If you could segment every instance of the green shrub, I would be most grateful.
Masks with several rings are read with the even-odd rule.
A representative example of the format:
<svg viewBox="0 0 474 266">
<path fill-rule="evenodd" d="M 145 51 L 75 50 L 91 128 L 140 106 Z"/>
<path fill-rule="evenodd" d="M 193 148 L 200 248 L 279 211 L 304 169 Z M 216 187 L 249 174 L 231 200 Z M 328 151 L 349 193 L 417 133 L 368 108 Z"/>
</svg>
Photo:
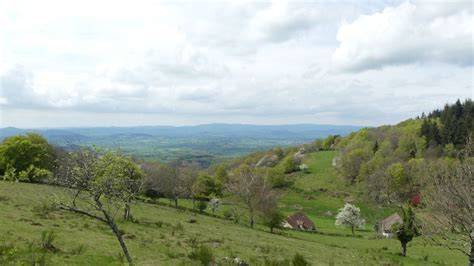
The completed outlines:
<svg viewBox="0 0 474 266">
<path fill-rule="evenodd" d="M 199 212 L 201 212 L 202 213 L 207 207 L 207 203 L 203 200 L 199 200 L 197 205 Z"/>
<path fill-rule="evenodd" d="M 54 232 L 52 231 L 43 231 L 42 234 L 41 241 L 41 245 L 44 250 L 52 252 L 56 252 L 60 250 L 52 243 L 55 241 L 56 237 Z"/>
<path fill-rule="evenodd" d="M 297 162 L 294 160 L 293 156 L 289 155 L 283 160 L 282 165 L 284 173 L 287 174 L 295 172 L 299 170 L 299 166 Z"/>
<path fill-rule="evenodd" d="M 281 171 L 281 169 L 280 169 L 274 168 L 276 169 L 271 169 L 267 174 L 267 180 L 271 183 L 273 188 L 284 188 L 289 187 L 291 186 L 293 182 L 286 177 Z"/>
<path fill-rule="evenodd" d="M 206 266 L 211 264 L 214 260 L 214 255 L 211 248 L 207 247 L 208 246 L 201 245 L 200 247 L 195 249 L 189 254 L 189 258 L 191 259 L 200 261 L 202 264 Z"/>
<path fill-rule="evenodd" d="M 223 215 L 225 219 L 229 220 L 231 219 L 233 215 L 231 211 L 227 209 L 226 208 L 223 212 Z"/>
<path fill-rule="evenodd" d="M 304 256 L 298 253 L 296 253 L 293 257 L 292 261 L 292 265 L 295 266 L 305 266 L 310 265 L 308 261 L 304 258 Z"/>
</svg>

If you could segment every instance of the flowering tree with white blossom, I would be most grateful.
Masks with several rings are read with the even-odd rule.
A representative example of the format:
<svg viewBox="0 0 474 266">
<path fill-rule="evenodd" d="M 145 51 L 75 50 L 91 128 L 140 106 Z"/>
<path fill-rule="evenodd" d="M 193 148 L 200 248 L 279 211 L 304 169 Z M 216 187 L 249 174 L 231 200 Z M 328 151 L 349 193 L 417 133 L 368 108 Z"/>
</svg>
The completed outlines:
<svg viewBox="0 0 474 266">
<path fill-rule="evenodd" d="M 344 207 L 340 209 L 339 210 L 338 214 L 336 216 L 336 220 L 335 224 L 350 227 L 352 231 L 353 236 L 354 234 L 354 229 L 357 228 L 363 227 L 364 223 L 365 225 L 365 220 L 361 217 L 360 210 L 359 208 L 351 204 L 347 203 L 346 203 Z"/>
</svg>

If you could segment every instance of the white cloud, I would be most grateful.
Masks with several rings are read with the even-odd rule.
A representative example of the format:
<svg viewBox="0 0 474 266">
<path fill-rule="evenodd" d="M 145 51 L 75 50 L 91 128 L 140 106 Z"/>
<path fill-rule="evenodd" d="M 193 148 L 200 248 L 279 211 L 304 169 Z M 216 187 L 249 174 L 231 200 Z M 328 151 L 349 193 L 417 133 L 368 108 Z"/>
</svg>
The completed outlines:
<svg viewBox="0 0 474 266">
<path fill-rule="evenodd" d="M 92 119 L 103 117 L 95 124 L 118 122 L 129 125 L 137 121 L 159 124 L 174 121 L 181 123 L 227 122 L 278 123 L 312 122 L 317 123 L 343 123 L 369 125 L 396 121 L 442 105 L 447 101 L 472 96 L 472 74 L 466 53 L 467 24 L 472 23 L 472 11 L 470 6 L 447 5 L 443 6 L 419 2 L 408 3 L 387 7 L 384 2 L 322 3 L 287 1 L 283 2 L 209 1 L 203 3 L 142 1 L 136 3 L 116 1 L 69 3 L 62 1 L 44 1 L 40 2 L 14 1 L 0 3 L 0 57 L 0 90 L 1 126 L 24 125 L 42 118 L 48 126 L 69 123 L 62 114 L 71 114 L 84 121 L 73 121 L 84 126 Z M 410 63 L 436 61 L 422 66 Z M 334 62 L 339 68 L 351 71 L 334 71 Z M 382 69 L 378 71 L 360 71 L 366 69 Z"/>
<path fill-rule="evenodd" d="M 344 23 L 340 28 L 337 34 L 337 39 L 340 43 L 334 54 L 334 60 L 340 69 L 351 71 L 361 71 L 369 69 L 378 69 L 385 66 L 415 63 L 425 63 L 442 62 L 462 66 L 472 66 L 474 58 L 473 49 L 473 41 L 474 19 L 471 7 L 466 9 L 465 5 L 451 4 L 439 4 L 431 2 L 418 2 L 417 4 L 406 2 L 398 6 L 386 8 L 381 12 L 369 15 L 362 15 L 351 23 Z"/>
</svg>

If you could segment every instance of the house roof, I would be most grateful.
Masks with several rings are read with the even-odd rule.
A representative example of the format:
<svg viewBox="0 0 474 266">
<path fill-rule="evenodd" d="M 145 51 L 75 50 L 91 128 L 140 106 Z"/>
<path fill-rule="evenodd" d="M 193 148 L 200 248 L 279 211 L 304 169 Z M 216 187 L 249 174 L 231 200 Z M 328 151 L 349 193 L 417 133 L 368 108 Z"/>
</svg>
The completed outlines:
<svg viewBox="0 0 474 266">
<path fill-rule="evenodd" d="M 402 223 L 402 218 L 396 213 L 395 213 L 390 216 L 380 221 L 380 223 L 382 226 L 381 230 L 391 230 L 392 225 L 398 223 Z"/>
<path fill-rule="evenodd" d="M 315 228 L 314 224 L 305 214 L 301 212 L 297 212 L 286 219 L 287 223 L 293 228 L 295 229 L 312 230 Z"/>
</svg>

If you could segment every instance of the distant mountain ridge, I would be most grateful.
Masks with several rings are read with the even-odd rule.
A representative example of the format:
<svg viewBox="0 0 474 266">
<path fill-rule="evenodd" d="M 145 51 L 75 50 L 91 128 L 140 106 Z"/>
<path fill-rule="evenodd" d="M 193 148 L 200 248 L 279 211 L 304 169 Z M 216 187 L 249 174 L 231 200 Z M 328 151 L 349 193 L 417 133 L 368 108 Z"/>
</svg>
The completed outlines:
<svg viewBox="0 0 474 266">
<path fill-rule="evenodd" d="M 0 128 L 0 138 L 4 138 L 10 136 L 18 134 L 24 134 L 28 132 L 34 132 L 39 133 L 50 139 L 61 137 L 68 137 L 83 138 L 103 136 L 122 135 L 131 135 L 135 134 L 144 135 L 174 137 L 179 137 L 195 135 L 220 136 L 230 136 L 250 137 L 254 136 L 276 138 L 292 136 L 307 139 L 313 139 L 319 137 L 324 137 L 330 134 L 337 134 L 344 135 L 362 128 L 358 126 L 342 125 L 293 124 L 291 125 L 261 125 L 239 124 L 204 124 L 193 126 L 147 126 L 125 127 L 89 127 L 67 128 L 41 128 L 23 129 L 11 127 Z"/>
<path fill-rule="evenodd" d="M 362 128 L 355 126 L 300 124 L 292 125 L 257 125 L 235 124 L 206 124 L 204 125 L 175 127 L 171 126 L 106 127 L 60 128 L 20 129 L 11 127 L 5 128 L 0 128 L 0 141 L 9 136 L 33 132 L 41 134 L 51 143 L 69 150 L 74 150 L 81 146 L 95 145 L 100 147 L 118 150 L 145 160 L 158 160 L 167 162 L 176 161 L 198 161 L 199 165 L 204 166 L 208 165 L 212 162 L 278 146 L 287 146 L 310 142 L 316 139 L 337 134 L 343 136 Z"/>
</svg>

